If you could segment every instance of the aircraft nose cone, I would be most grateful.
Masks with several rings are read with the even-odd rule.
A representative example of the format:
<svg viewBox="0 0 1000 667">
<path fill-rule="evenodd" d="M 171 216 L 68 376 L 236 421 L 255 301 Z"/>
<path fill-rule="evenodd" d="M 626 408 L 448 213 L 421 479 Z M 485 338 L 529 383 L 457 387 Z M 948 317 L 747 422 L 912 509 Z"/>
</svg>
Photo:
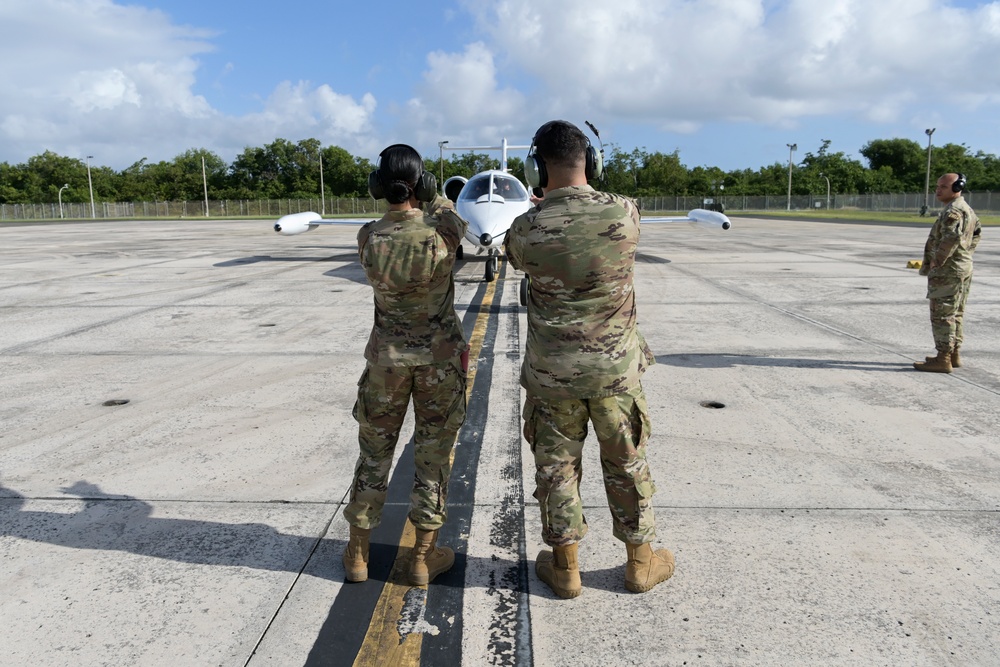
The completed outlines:
<svg viewBox="0 0 1000 667">
<path fill-rule="evenodd" d="M 493 237 L 488 233 L 483 233 L 480 237 L 480 241 L 483 246 L 487 246 L 491 245 L 493 241 Z"/>
</svg>

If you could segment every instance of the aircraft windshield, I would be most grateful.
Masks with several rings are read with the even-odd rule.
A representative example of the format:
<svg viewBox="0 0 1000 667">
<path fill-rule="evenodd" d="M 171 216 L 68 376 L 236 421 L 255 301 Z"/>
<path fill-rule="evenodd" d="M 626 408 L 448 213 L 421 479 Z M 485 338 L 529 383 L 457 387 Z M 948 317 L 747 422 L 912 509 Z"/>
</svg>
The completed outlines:
<svg viewBox="0 0 1000 667">
<path fill-rule="evenodd" d="M 461 192 L 460 200 L 483 201 L 490 201 L 493 197 L 502 198 L 502 201 L 522 201 L 527 200 L 527 194 L 523 185 L 516 178 L 495 174 L 484 174 L 471 178 Z"/>
</svg>

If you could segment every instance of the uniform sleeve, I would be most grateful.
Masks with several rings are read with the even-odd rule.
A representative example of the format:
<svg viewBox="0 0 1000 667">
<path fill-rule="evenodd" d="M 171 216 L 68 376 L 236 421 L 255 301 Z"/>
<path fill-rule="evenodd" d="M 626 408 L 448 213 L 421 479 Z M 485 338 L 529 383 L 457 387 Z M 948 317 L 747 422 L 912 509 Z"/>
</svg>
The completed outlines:
<svg viewBox="0 0 1000 667">
<path fill-rule="evenodd" d="M 637 202 L 626 197 L 622 197 L 625 201 L 624 207 L 626 211 L 636 224 L 639 225 L 641 221 L 641 211 Z"/>
<path fill-rule="evenodd" d="M 457 249 L 468 228 L 468 223 L 456 213 L 453 202 L 438 194 L 432 202 L 423 203 L 425 212 L 435 218 L 437 222 L 436 227 L 437 232 L 445 242 L 447 247 L 453 252 Z"/>
<path fill-rule="evenodd" d="M 941 240 L 946 241 L 953 239 L 957 241 L 963 234 L 964 229 L 968 222 L 968 218 L 962 211 L 957 208 L 953 208 L 949 213 L 947 219 L 943 222 Z"/>
<path fill-rule="evenodd" d="M 512 267 L 518 270 L 523 270 L 523 237 L 521 233 L 521 225 L 522 219 L 519 215 L 512 224 L 503 242 L 505 254 Z"/>
<path fill-rule="evenodd" d="M 441 214 L 446 210 L 454 211 L 454 204 L 448 199 L 439 194 L 437 194 L 433 200 L 429 202 L 420 202 L 420 207 L 427 215 L 436 216 Z"/>
<path fill-rule="evenodd" d="M 357 237 L 358 250 L 359 258 L 363 258 L 364 249 L 368 241 L 371 231 L 372 223 L 370 222 L 362 226 L 359 230 Z"/>
</svg>

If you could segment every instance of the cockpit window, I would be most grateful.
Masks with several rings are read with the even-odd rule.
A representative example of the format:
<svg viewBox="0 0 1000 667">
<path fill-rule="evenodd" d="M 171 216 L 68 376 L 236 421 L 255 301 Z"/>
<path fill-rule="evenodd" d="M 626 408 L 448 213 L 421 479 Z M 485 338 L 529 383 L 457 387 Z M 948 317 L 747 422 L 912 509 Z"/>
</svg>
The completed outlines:
<svg viewBox="0 0 1000 667">
<path fill-rule="evenodd" d="M 523 186 L 513 178 L 500 176 L 494 176 L 494 192 L 500 195 L 506 200 L 526 200 L 527 198 Z"/>
<path fill-rule="evenodd" d="M 527 199 L 527 195 L 523 185 L 512 177 L 495 174 L 485 174 L 473 178 L 463 187 L 459 200 L 488 201 L 494 196 L 501 198 L 505 201 L 523 201 Z M 492 195 L 486 199 L 484 195 Z"/>
<path fill-rule="evenodd" d="M 488 194 L 490 179 L 488 175 L 484 176 L 477 176 L 467 182 L 460 195 L 460 199 L 465 200 L 477 200 L 482 196 Z"/>
</svg>

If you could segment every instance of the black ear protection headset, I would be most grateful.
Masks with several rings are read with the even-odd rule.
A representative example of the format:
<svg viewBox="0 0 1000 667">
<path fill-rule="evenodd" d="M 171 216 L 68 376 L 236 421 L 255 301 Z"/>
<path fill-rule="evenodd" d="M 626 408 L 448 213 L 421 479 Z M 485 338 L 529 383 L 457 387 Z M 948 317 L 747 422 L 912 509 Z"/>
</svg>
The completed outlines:
<svg viewBox="0 0 1000 667">
<path fill-rule="evenodd" d="M 546 187 L 548 182 L 547 170 L 543 159 L 535 150 L 536 141 L 540 135 L 546 132 L 555 124 L 564 124 L 580 131 L 577 127 L 566 121 L 549 121 L 539 128 L 533 138 L 529 149 L 529 153 L 524 162 L 524 177 L 530 187 Z M 603 172 L 603 156 L 592 145 L 588 137 L 584 134 L 587 141 L 587 147 L 585 153 L 585 174 L 588 181 L 600 178 Z"/>
<path fill-rule="evenodd" d="M 957 178 L 952 185 L 952 192 L 960 193 L 964 191 L 967 185 L 966 179 L 965 175 L 961 173 L 957 173 Z"/>
<path fill-rule="evenodd" d="M 433 173 L 423 170 L 412 188 L 417 201 L 428 202 L 433 200 L 437 193 L 436 179 Z M 385 198 L 385 189 L 380 172 L 380 163 L 386 152 L 394 148 L 403 147 L 411 148 L 404 144 L 394 144 L 384 149 L 379 155 L 379 162 L 376 167 L 368 176 L 368 190 L 371 197 L 376 200 Z"/>
</svg>

